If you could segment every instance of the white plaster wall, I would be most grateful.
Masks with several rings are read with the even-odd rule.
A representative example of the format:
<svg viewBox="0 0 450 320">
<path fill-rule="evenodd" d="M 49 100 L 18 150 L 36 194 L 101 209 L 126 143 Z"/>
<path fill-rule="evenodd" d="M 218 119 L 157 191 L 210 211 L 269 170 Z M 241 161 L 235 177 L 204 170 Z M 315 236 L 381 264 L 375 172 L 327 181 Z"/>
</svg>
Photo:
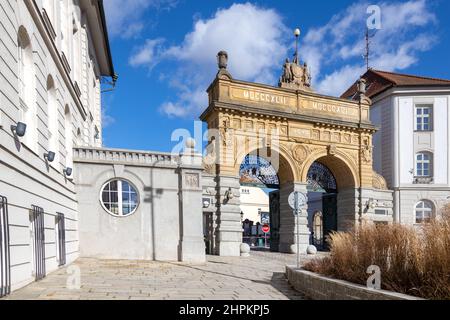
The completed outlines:
<svg viewBox="0 0 450 320">
<path fill-rule="evenodd" d="M 55 237 L 55 215 L 62 212 L 66 217 L 67 264 L 73 261 L 79 256 L 78 229 L 78 211 L 74 183 L 64 177 L 62 172 L 66 165 L 66 159 L 72 154 L 72 150 L 66 150 L 64 107 L 68 106 L 71 113 L 70 129 L 75 143 L 77 128 L 83 128 L 85 122 L 89 123 L 86 135 L 92 135 L 90 122 L 100 122 L 101 118 L 83 119 L 60 69 L 57 60 L 51 55 L 51 49 L 44 40 L 47 33 L 41 33 L 37 25 L 42 20 L 34 20 L 26 4 L 32 1 L 12 0 L 1 0 L 0 5 L 0 195 L 7 197 L 9 204 L 12 290 L 16 289 L 34 280 L 32 273 L 33 268 L 31 246 L 29 212 L 32 204 L 44 208 L 46 265 L 47 274 L 57 269 Z M 15 139 L 10 129 L 11 125 L 23 120 L 19 101 L 18 42 L 17 44 L 19 26 L 25 27 L 31 40 L 35 79 L 36 131 L 37 147 L 27 146 L 23 143 L 26 139 Z M 56 134 L 57 138 L 57 150 L 52 150 L 59 154 L 58 161 L 49 166 L 43 158 L 44 153 L 49 152 L 50 136 L 48 121 L 49 117 L 47 87 L 47 78 L 50 74 L 54 78 L 56 90 L 56 117 L 58 122 Z M 55 28 L 57 35 L 61 32 L 60 24 L 62 20 L 58 5 L 55 10 Z M 98 110 L 93 114 L 99 115 L 98 106 L 85 105 L 84 106 L 88 113 L 92 110 Z M 79 58 L 81 52 L 70 52 L 70 57 Z M 55 42 L 59 51 L 61 47 L 59 35 Z M 75 10 L 71 1 L 67 1 L 70 10 Z M 100 104 L 100 94 L 97 89 L 97 104 Z M 42 1 L 38 0 L 36 5 L 41 9 Z M 90 141 L 87 136 L 84 141 Z M 57 4 L 61 1 L 53 1 Z"/>
<path fill-rule="evenodd" d="M 400 177 L 400 184 L 411 184 L 413 180 L 413 174 L 410 173 L 410 169 L 414 169 L 414 161 L 415 157 L 414 148 L 414 109 L 413 98 L 409 97 L 400 97 L 398 109 L 399 113 L 398 124 L 399 148 L 399 164 L 397 169 Z"/>
<path fill-rule="evenodd" d="M 372 122 L 379 130 L 374 134 L 373 139 L 374 151 L 373 155 L 374 159 L 374 170 L 385 178 L 388 185 L 390 188 L 394 183 L 394 137 L 394 117 L 393 117 L 395 105 L 395 100 L 388 97 L 374 103 L 370 109 Z"/>
<path fill-rule="evenodd" d="M 436 97 L 434 100 L 434 139 L 435 143 L 434 154 L 434 178 L 435 184 L 449 185 L 448 176 L 448 151 L 449 146 L 448 133 L 449 129 L 448 114 L 448 97 Z"/>
<path fill-rule="evenodd" d="M 450 194 L 449 190 L 441 189 L 442 190 L 437 189 L 415 188 L 409 189 L 404 189 L 400 191 L 401 220 L 403 224 L 412 225 L 416 225 L 415 214 L 415 208 L 418 202 L 422 200 L 428 200 L 432 202 L 434 206 L 435 214 L 438 215 L 441 208 L 449 202 L 449 198 Z"/>
<path fill-rule="evenodd" d="M 261 218 L 259 214 L 259 209 L 263 212 L 269 212 L 269 195 L 265 193 L 262 189 L 253 187 L 241 187 L 240 200 L 240 208 L 244 215 L 242 220 L 248 219 L 254 223 L 261 222 Z M 249 193 L 243 191 L 248 189 Z"/>
<path fill-rule="evenodd" d="M 172 167 L 164 168 L 134 165 L 125 165 L 121 164 L 117 167 L 109 163 L 88 163 L 75 160 L 76 172 L 75 180 L 77 185 L 80 233 L 80 256 L 107 259 L 126 259 L 172 261 L 179 261 L 181 252 L 180 245 L 182 234 L 180 229 L 182 223 L 199 226 L 198 234 L 193 234 L 203 242 L 201 190 L 195 191 L 184 189 L 183 193 L 188 196 L 183 204 L 187 211 L 182 215 L 179 198 L 180 194 L 180 179 L 178 170 Z M 113 216 L 104 209 L 100 201 L 100 195 L 103 185 L 113 179 L 125 179 L 133 184 L 139 195 L 139 204 L 136 211 L 131 215 L 124 217 Z M 200 258 L 204 253 L 204 247 L 198 251 L 193 250 L 193 255 Z M 198 201 L 193 201 L 188 192 L 198 194 Z M 202 172 L 197 168 L 195 172 L 200 177 Z"/>
<path fill-rule="evenodd" d="M 372 105 L 370 112 L 370 117 L 373 124 L 379 129 L 373 136 L 373 140 L 374 152 L 373 151 L 374 169 L 375 171 L 381 174 L 382 172 L 382 154 L 383 150 L 382 139 L 382 132 L 383 128 L 382 123 L 382 110 L 383 104 Z"/>
<path fill-rule="evenodd" d="M 375 125 L 381 126 L 381 130 L 375 134 L 374 143 L 375 147 L 374 156 L 374 166 L 377 171 L 380 166 L 380 159 L 377 154 L 381 148 L 382 158 L 381 162 L 382 174 L 386 179 L 390 188 L 396 189 L 396 210 L 398 221 L 405 224 L 411 225 L 415 224 L 415 205 L 422 200 L 429 200 L 433 202 L 437 214 L 444 204 L 450 201 L 447 197 L 450 196 L 450 165 L 449 152 L 450 132 L 449 128 L 450 120 L 450 100 L 447 94 L 428 91 L 424 88 L 420 91 L 396 93 L 395 91 L 376 101 L 373 107 L 372 119 Z M 409 170 L 415 170 L 415 155 L 421 151 L 433 152 L 433 182 L 429 184 L 414 184 L 414 176 Z M 429 132 L 415 132 L 415 104 L 433 104 L 433 130 Z M 393 118 L 392 131 L 386 130 L 391 122 Z M 387 151 L 386 146 L 392 146 L 392 152 Z M 398 143 L 398 149 L 394 148 Z M 381 108 L 381 119 L 379 114 Z"/>
</svg>

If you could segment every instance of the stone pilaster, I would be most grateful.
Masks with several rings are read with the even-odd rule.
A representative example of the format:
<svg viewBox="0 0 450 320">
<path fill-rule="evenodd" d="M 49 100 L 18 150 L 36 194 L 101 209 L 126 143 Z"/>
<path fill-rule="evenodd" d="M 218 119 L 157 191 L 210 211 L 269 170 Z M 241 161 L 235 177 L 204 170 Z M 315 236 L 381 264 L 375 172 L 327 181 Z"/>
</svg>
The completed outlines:
<svg viewBox="0 0 450 320">
<path fill-rule="evenodd" d="M 203 234 L 202 195 L 201 179 L 202 169 L 201 165 L 202 161 L 202 155 L 194 153 L 194 151 L 189 149 L 180 155 L 179 180 L 180 230 L 179 260 L 183 262 L 192 263 L 203 263 L 206 261 L 205 250 L 205 246 Z"/>
<path fill-rule="evenodd" d="M 280 186 L 280 247 L 279 245 L 280 252 L 289 253 L 296 253 L 297 233 L 297 218 L 299 225 L 299 230 L 300 252 L 305 254 L 310 242 L 310 231 L 308 225 L 308 221 L 307 206 L 303 207 L 302 214 L 296 218 L 291 207 L 289 206 L 288 199 L 290 194 L 295 191 L 307 193 L 307 184 L 301 183 L 287 183 Z"/>
<path fill-rule="evenodd" d="M 349 189 L 339 190 L 337 198 L 337 230 L 343 232 L 347 231 L 351 231 L 359 221 L 359 193 L 360 195 L 359 189 L 351 188 L 347 188 Z"/>
<path fill-rule="evenodd" d="M 240 204 L 240 188 L 239 177 L 226 176 L 222 175 L 216 176 L 217 182 L 216 192 L 217 202 L 217 214 L 219 222 L 218 228 L 216 230 L 216 254 L 222 256 L 240 256 L 240 246 L 242 242 L 242 228 Z"/>
</svg>

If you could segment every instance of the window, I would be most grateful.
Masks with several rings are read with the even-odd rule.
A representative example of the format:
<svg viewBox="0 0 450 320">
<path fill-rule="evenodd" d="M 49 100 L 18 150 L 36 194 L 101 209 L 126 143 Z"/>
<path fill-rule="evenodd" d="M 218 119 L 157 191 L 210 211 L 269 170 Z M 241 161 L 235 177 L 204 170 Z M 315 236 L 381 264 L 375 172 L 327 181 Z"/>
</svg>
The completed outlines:
<svg viewBox="0 0 450 320">
<path fill-rule="evenodd" d="M 323 236 L 324 238 L 323 229 L 323 216 L 322 212 L 318 211 L 314 213 L 313 220 L 313 244 L 321 249 L 323 245 Z"/>
<path fill-rule="evenodd" d="M 59 140 L 58 119 L 58 106 L 57 102 L 55 86 L 53 78 L 49 75 L 47 79 L 47 88 L 48 110 L 48 119 L 49 141 L 49 151 L 52 151 L 56 153 L 55 160 L 50 164 L 55 167 L 59 164 L 59 143 L 58 145 Z"/>
<path fill-rule="evenodd" d="M 423 200 L 417 204 L 415 209 L 416 223 L 418 224 L 429 223 L 431 220 L 433 216 L 433 203 L 427 200 Z"/>
<path fill-rule="evenodd" d="M 66 160 L 66 166 L 68 167 L 72 167 L 73 165 L 73 140 L 72 123 L 72 119 L 70 109 L 68 105 L 66 105 L 65 108 L 65 138 Z"/>
<path fill-rule="evenodd" d="M 375 212 L 374 210 L 375 215 L 384 215 L 384 216 L 388 215 L 388 210 L 386 209 L 375 209 Z"/>
<path fill-rule="evenodd" d="M 134 213 L 138 205 L 138 195 L 136 189 L 132 184 L 127 181 L 123 180 L 113 180 L 104 185 L 101 194 L 101 202 L 106 211 L 115 216 L 128 216 Z"/>
<path fill-rule="evenodd" d="M 432 105 L 416 105 L 416 130 L 419 131 L 431 131 L 432 129 Z"/>
<path fill-rule="evenodd" d="M 431 177 L 432 175 L 432 154 L 427 152 L 423 152 L 425 153 L 418 153 L 416 157 L 416 176 L 419 177 Z"/>
<path fill-rule="evenodd" d="M 33 51 L 31 43 L 31 39 L 26 29 L 22 26 L 20 26 L 18 34 L 18 70 L 20 109 L 22 113 L 22 121 L 26 123 L 27 127 L 27 133 L 24 140 L 25 143 L 32 151 L 37 152 L 38 141 L 37 130 L 37 114 L 35 96 L 35 72 L 33 56 Z"/>
</svg>

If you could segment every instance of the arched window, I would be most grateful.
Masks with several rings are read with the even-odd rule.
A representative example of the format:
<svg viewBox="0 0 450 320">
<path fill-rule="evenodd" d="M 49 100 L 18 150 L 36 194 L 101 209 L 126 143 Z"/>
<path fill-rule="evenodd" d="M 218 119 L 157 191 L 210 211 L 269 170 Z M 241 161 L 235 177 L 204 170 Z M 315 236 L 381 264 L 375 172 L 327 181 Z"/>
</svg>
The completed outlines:
<svg viewBox="0 0 450 320">
<path fill-rule="evenodd" d="M 316 211 L 313 216 L 313 244 L 318 247 L 321 248 L 323 245 L 323 236 L 324 238 L 323 231 L 323 216 L 322 212 L 318 211 Z"/>
<path fill-rule="evenodd" d="M 107 212 L 115 216 L 128 216 L 134 213 L 137 208 L 139 203 L 137 190 L 131 183 L 125 180 L 121 179 L 118 179 L 107 182 L 103 187 L 101 191 L 101 198 L 100 200 L 102 205 Z"/>
<path fill-rule="evenodd" d="M 66 160 L 66 167 L 72 167 L 73 157 L 73 140 L 72 123 L 72 119 L 70 109 L 68 105 L 66 105 L 65 108 L 65 138 Z"/>
<path fill-rule="evenodd" d="M 416 205 L 415 210 L 416 223 L 418 224 L 429 223 L 433 217 L 434 213 L 434 207 L 432 202 L 427 200 L 422 200 Z"/>
<path fill-rule="evenodd" d="M 419 177 L 432 177 L 432 165 L 433 157 L 431 153 L 429 152 L 421 152 L 416 155 L 416 176 Z"/>
<path fill-rule="evenodd" d="M 56 153 L 55 160 L 51 164 L 55 167 L 59 162 L 59 147 L 58 143 L 59 137 L 58 112 L 58 104 L 57 102 L 55 85 L 52 76 L 49 75 L 47 79 L 48 116 L 49 143 L 49 151 L 52 151 Z"/>
<path fill-rule="evenodd" d="M 18 67 L 19 89 L 19 93 L 20 107 L 22 115 L 22 121 L 26 123 L 27 127 L 27 133 L 23 142 L 32 150 L 37 152 L 37 117 L 35 97 L 35 77 L 33 56 L 33 52 L 30 38 L 28 33 L 25 28 L 21 26 L 18 33 L 18 46 L 19 50 L 18 57 Z"/>
</svg>

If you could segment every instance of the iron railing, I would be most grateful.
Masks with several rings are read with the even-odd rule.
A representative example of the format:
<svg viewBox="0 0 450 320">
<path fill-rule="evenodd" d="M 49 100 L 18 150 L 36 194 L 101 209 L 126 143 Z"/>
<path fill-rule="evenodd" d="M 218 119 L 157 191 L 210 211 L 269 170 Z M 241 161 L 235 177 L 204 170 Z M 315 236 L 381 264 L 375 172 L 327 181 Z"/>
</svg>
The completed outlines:
<svg viewBox="0 0 450 320">
<path fill-rule="evenodd" d="M 0 270 L 0 297 L 3 297 L 11 293 L 11 278 L 10 255 L 10 243 L 9 232 L 8 209 L 8 203 L 6 197 L 0 196 Z"/>
<path fill-rule="evenodd" d="M 35 277 L 36 281 L 42 280 L 46 276 L 45 255 L 45 238 L 44 215 L 44 210 L 41 208 L 36 206 L 32 206 L 32 220 L 34 236 L 34 251 L 35 273 Z"/>
</svg>

